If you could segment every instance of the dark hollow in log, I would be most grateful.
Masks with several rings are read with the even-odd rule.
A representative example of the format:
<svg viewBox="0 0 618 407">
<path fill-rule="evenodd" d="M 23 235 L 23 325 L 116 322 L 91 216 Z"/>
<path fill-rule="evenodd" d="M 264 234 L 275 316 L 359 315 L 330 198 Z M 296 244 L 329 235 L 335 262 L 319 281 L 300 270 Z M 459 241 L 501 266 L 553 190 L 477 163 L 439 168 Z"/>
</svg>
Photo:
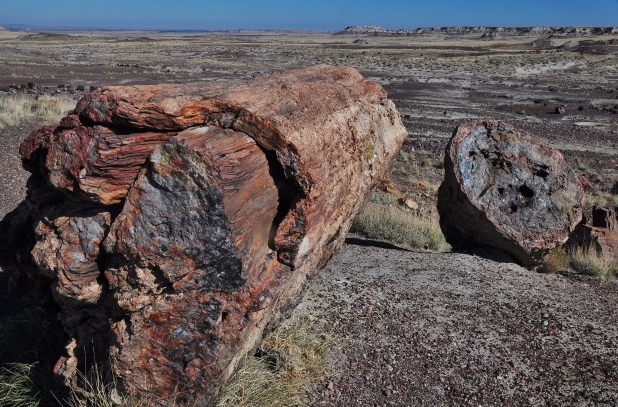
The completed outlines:
<svg viewBox="0 0 618 407">
<path fill-rule="evenodd" d="M 440 215 L 440 224 L 448 242 L 457 250 L 480 246 L 494 247 L 510 252 L 520 264 L 533 268 L 542 264 L 547 253 L 557 245 L 566 242 L 570 233 L 581 219 L 584 192 L 578 178 L 569 168 L 560 152 L 529 134 L 505 123 L 493 121 L 481 121 L 457 127 L 446 148 L 445 157 L 445 178 L 439 189 L 438 208 Z"/>
<path fill-rule="evenodd" d="M 167 399 L 174 395 L 182 402 L 209 405 L 242 356 L 256 347 L 264 336 L 299 298 L 307 277 L 319 272 L 340 248 L 355 216 L 385 172 L 407 134 L 392 102 L 378 84 L 366 80 L 356 70 L 322 65 L 243 82 L 103 88 L 85 96 L 60 124 L 35 131 L 20 146 L 24 167 L 31 171 L 27 200 L 0 223 L 0 235 L 8 239 L 4 247 L 14 292 L 43 297 L 51 295 L 61 308 L 59 316 L 67 336 L 66 354 L 58 360 L 54 371 L 68 386 L 78 386 L 78 371 L 93 354 L 117 376 L 119 389 L 129 394 Z"/>
</svg>

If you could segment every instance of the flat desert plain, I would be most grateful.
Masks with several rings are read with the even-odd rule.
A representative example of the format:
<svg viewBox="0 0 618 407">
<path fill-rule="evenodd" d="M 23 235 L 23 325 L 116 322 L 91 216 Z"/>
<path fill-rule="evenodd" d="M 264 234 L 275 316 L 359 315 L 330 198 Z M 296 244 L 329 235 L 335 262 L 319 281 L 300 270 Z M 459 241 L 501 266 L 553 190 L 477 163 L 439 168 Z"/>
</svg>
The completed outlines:
<svg viewBox="0 0 618 407">
<path fill-rule="evenodd" d="M 363 75 L 383 85 L 398 108 L 409 134 L 388 175 L 398 189 L 418 203 L 420 215 L 436 218 L 436 194 L 443 175 L 443 152 L 455 126 L 478 119 L 503 120 L 546 140 L 561 151 L 575 172 L 586 177 L 594 187 L 587 200 L 588 209 L 595 203 L 616 205 L 618 164 L 618 36 L 551 39 L 555 44 L 534 46 L 537 35 L 483 39 L 476 35 L 452 36 L 438 33 L 401 37 L 367 36 L 368 41 L 354 42 L 358 37 L 311 32 L 249 31 L 206 33 L 182 32 L 63 32 L 46 33 L 1 31 L 0 36 L 0 97 L 23 93 L 59 95 L 76 100 L 91 88 L 113 85 L 229 81 L 317 64 L 346 65 L 357 68 Z M 315 280 L 293 315 L 307 316 L 321 323 L 324 332 L 334 343 L 325 377 L 305 394 L 306 405 L 324 406 L 613 406 L 618 405 L 618 282 L 567 273 L 551 275 L 534 273 L 501 258 L 482 253 L 441 253 L 407 249 L 350 235 L 338 257 Z M 0 184 L 2 188 L 2 217 L 24 198 L 27 175 L 21 168 L 17 151 L 20 141 L 41 122 L 33 121 L 0 129 Z M 14 301 L 2 287 L 1 319 L 33 310 L 31 304 Z M 15 360 L 15 352 L 9 359 L 9 346 L 4 344 L 3 362 Z M 0 286 L 6 287 L 6 273 L 1 273 Z"/>
</svg>

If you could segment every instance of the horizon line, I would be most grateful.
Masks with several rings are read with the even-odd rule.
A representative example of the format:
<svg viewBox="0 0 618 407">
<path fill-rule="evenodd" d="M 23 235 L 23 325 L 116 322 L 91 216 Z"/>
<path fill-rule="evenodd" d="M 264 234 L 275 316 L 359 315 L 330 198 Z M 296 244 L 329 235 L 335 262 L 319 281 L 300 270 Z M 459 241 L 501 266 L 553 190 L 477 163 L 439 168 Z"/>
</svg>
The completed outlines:
<svg viewBox="0 0 618 407">
<path fill-rule="evenodd" d="M 407 28 L 403 27 L 395 28 L 385 28 L 379 25 L 347 25 L 345 28 L 336 30 L 332 29 L 313 29 L 291 28 L 241 28 L 243 27 L 229 28 L 197 29 L 165 28 L 133 28 L 106 26 L 70 26 L 38 24 L 30 24 L 0 23 L 0 27 L 10 31 L 42 30 L 55 31 L 132 31 L 155 32 L 223 32 L 246 31 L 268 31 L 272 32 L 279 31 L 302 32 L 339 32 L 351 27 L 374 27 L 383 29 L 387 31 L 406 30 L 411 31 L 425 29 L 450 28 L 527 28 L 532 27 L 555 28 L 603 28 L 614 27 L 618 28 L 618 25 L 468 25 L 441 25 Z"/>
</svg>

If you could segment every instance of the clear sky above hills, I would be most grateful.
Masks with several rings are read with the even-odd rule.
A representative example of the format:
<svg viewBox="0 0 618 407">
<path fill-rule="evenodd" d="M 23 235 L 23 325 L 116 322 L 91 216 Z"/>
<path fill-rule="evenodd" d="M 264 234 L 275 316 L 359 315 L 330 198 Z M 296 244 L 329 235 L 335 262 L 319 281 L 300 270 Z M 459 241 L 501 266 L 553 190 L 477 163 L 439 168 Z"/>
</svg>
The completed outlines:
<svg viewBox="0 0 618 407">
<path fill-rule="evenodd" d="M 307 1 L 285 0 L 108 0 L 96 2 L 72 0 L 0 0 L 0 25 L 12 25 L 21 24 L 33 26 L 85 28 L 158 29 L 212 30 L 233 28 L 339 30 L 349 25 L 379 25 L 385 28 L 412 28 L 434 26 L 457 26 L 480 25 L 496 26 L 533 25 L 555 26 L 560 25 L 618 25 L 618 0 L 356 0 L 319 0 Z"/>
</svg>

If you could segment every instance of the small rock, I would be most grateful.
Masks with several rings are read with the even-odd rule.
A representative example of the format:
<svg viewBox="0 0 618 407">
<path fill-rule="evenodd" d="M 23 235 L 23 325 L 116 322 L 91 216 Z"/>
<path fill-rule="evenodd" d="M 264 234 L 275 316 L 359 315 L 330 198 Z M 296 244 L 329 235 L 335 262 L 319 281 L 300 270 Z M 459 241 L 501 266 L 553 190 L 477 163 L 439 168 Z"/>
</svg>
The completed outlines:
<svg viewBox="0 0 618 407">
<path fill-rule="evenodd" d="M 400 204 L 411 210 L 413 210 L 415 211 L 419 209 L 419 204 L 410 198 L 401 198 L 399 201 Z"/>
<path fill-rule="evenodd" d="M 561 115 L 566 113 L 566 106 L 562 105 L 561 106 L 557 106 L 555 109 L 555 113 Z"/>
</svg>

